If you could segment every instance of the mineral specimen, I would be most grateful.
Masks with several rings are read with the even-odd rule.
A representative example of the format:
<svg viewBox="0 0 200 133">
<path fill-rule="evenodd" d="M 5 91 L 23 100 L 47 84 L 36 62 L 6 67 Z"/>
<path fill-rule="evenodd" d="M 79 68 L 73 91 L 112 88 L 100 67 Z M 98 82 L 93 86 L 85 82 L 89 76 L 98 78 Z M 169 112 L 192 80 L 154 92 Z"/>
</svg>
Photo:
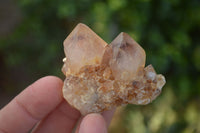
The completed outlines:
<svg viewBox="0 0 200 133">
<path fill-rule="evenodd" d="M 145 67 L 145 61 L 146 57 L 145 52 L 142 47 L 138 44 L 127 34 L 122 32 L 116 38 L 113 42 L 109 45 L 105 42 L 87 26 L 83 24 L 78 24 L 75 28 L 66 39 L 64 42 L 64 51 L 66 56 L 67 57 L 63 59 L 64 63 L 62 70 L 66 77 L 63 88 L 63 95 L 70 105 L 74 107 L 80 111 L 84 115 L 94 112 L 100 112 L 122 105 L 129 104 L 133 104 L 144 105 L 149 103 L 153 101 L 161 92 L 161 90 L 165 83 L 166 82 L 164 76 L 160 74 L 157 75 L 151 64 Z"/>
</svg>

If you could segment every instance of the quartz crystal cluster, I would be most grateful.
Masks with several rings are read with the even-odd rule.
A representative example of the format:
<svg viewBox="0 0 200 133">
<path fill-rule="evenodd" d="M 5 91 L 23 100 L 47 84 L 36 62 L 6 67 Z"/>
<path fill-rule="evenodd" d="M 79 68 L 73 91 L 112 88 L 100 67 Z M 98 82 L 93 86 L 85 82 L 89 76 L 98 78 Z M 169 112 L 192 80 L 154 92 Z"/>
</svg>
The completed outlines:
<svg viewBox="0 0 200 133">
<path fill-rule="evenodd" d="M 77 109 L 84 115 L 94 112 L 101 112 L 121 105 L 130 104 L 144 105 L 149 103 L 153 101 L 161 92 L 161 90 L 165 83 L 166 82 L 164 76 L 156 73 L 152 65 L 145 66 L 145 62 L 146 56 L 145 52 L 141 46 L 135 42 L 128 34 L 121 32 L 109 45 L 103 40 L 87 26 L 83 24 L 78 24 L 75 28 L 65 40 L 64 43 L 64 51 L 66 56 L 63 60 L 64 64 L 62 70 L 66 77 L 63 88 L 63 97 L 67 100 L 69 104 Z"/>
</svg>

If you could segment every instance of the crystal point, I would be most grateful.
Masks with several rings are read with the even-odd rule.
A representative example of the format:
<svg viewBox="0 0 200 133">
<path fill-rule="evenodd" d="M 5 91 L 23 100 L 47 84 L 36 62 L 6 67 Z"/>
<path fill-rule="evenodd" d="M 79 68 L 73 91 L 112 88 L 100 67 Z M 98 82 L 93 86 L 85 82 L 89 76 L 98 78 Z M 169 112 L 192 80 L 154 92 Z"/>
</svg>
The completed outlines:
<svg viewBox="0 0 200 133">
<path fill-rule="evenodd" d="M 72 74 L 74 74 L 78 72 L 80 68 L 84 66 L 85 65 L 91 65 L 98 64 L 101 62 L 103 54 L 104 54 L 105 46 L 108 44 L 103 40 L 87 26 L 83 24 L 79 23 L 74 29 L 65 40 L 63 44 L 64 46 L 64 50 L 66 57 L 66 59 L 65 66 L 69 67 L 66 69 Z M 63 71 L 65 71 L 65 68 L 63 68 Z"/>
<path fill-rule="evenodd" d="M 145 52 L 141 46 L 136 42 L 127 34 L 123 32 L 119 34 L 110 45 L 111 47 L 111 51 L 108 52 L 112 53 L 112 56 L 109 63 L 110 63 L 110 66 L 113 72 L 113 74 L 116 79 L 123 80 L 130 80 L 134 78 L 134 77 L 137 73 L 139 68 L 145 66 L 145 62 L 146 56 Z"/>
<path fill-rule="evenodd" d="M 146 57 L 145 52 L 142 47 L 138 44 L 127 34 L 122 32 L 115 38 L 113 42 L 109 45 L 105 42 L 88 27 L 83 24 L 78 24 L 75 28 L 66 39 L 64 42 L 64 49 L 66 57 L 63 60 L 64 64 L 62 70 L 66 77 L 63 88 L 63 95 L 70 105 L 74 107 L 80 111 L 82 115 L 95 112 L 95 113 L 99 113 L 121 105 L 128 104 L 133 104 L 144 105 L 149 103 L 153 101 L 161 92 L 163 87 L 166 82 L 164 76 L 156 73 L 152 65 L 145 67 L 145 61 Z"/>
</svg>

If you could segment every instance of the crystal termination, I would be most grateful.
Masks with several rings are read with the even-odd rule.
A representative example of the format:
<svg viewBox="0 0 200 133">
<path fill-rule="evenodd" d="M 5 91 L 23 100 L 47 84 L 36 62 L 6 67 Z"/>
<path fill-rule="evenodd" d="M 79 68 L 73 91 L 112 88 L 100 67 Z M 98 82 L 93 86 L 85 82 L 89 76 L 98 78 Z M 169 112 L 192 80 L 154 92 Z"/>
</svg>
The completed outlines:
<svg viewBox="0 0 200 133">
<path fill-rule="evenodd" d="M 84 115 L 95 112 L 98 113 L 121 105 L 130 104 L 144 105 L 149 103 L 153 101 L 161 92 L 162 88 L 166 82 L 164 76 L 160 74 L 157 75 L 152 65 L 145 67 L 146 54 L 142 47 L 138 44 L 127 34 L 122 32 L 116 38 L 113 42 L 109 45 L 100 38 L 97 34 L 93 32 L 90 28 L 83 24 L 78 24 L 75 28 L 66 39 L 64 42 L 64 49 L 66 57 L 64 60 L 64 64 L 62 70 L 66 77 L 63 88 L 63 95 L 69 104 L 77 109 Z"/>
</svg>

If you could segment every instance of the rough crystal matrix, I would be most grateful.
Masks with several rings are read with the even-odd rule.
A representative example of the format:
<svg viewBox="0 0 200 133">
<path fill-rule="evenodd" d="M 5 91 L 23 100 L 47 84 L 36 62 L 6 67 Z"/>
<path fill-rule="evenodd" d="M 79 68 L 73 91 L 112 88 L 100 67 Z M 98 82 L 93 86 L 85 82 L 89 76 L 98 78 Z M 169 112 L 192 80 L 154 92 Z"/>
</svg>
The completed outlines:
<svg viewBox="0 0 200 133">
<path fill-rule="evenodd" d="M 144 105 L 149 103 L 157 97 L 161 92 L 161 90 L 165 83 L 166 82 L 164 76 L 160 74 L 157 75 L 151 64 L 145 67 L 145 61 L 146 57 L 145 52 L 141 46 L 136 42 L 127 34 L 122 32 L 115 38 L 113 42 L 109 45 L 104 41 L 95 33 L 88 27 L 83 24 L 78 24 L 75 28 L 65 40 L 64 43 L 64 51 L 66 56 L 67 57 L 63 59 L 64 63 L 62 70 L 66 77 L 63 88 L 63 95 L 67 102 L 77 109 L 84 115 L 94 112 L 101 112 L 105 110 L 108 110 L 114 107 L 126 104 L 133 104 Z"/>
</svg>

